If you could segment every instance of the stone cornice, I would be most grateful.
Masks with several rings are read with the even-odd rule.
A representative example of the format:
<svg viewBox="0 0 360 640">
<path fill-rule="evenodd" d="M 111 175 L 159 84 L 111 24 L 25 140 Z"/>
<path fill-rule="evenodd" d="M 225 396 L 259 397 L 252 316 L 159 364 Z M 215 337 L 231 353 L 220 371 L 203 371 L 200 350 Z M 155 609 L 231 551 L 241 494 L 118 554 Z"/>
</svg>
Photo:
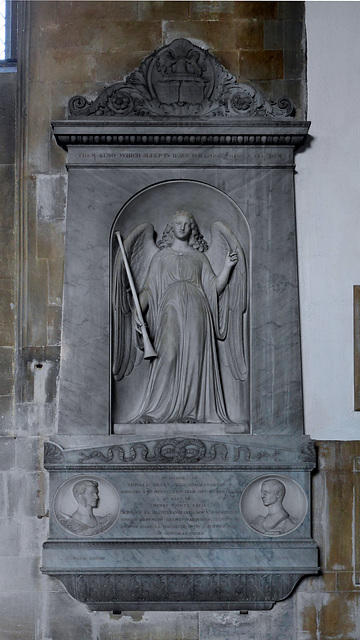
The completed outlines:
<svg viewBox="0 0 360 640">
<path fill-rule="evenodd" d="M 79 120 L 53 122 L 53 129 L 55 137 L 59 145 L 66 149 L 70 146 L 111 146 L 115 145 L 154 146 L 162 145 L 181 146 L 205 145 L 210 146 L 226 146 L 231 145 L 240 146 L 289 146 L 298 147 L 304 140 L 310 127 L 310 122 L 287 122 L 254 120 L 246 123 L 231 119 L 223 120 L 214 119 L 210 122 L 176 121 L 170 123 L 151 121 L 141 124 L 132 120 L 117 122 L 106 120 L 89 121 Z"/>
</svg>

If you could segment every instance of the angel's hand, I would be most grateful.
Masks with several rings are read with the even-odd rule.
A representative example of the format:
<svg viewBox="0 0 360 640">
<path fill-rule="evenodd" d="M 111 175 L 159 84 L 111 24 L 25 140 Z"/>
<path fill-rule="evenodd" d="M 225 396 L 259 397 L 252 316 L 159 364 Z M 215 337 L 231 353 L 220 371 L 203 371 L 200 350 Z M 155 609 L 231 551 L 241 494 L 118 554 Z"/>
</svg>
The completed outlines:
<svg viewBox="0 0 360 640">
<path fill-rule="evenodd" d="M 232 252 L 229 251 L 226 256 L 225 261 L 225 267 L 230 269 L 231 268 L 235 267 L 238 262 L 239 259 L 238 254 L 236 251 Z"/>
<path fill-rule="evenodd" d="M 142 325 L 140 321 L 137 313 L 135 307 L 133 310 L 133 319 L 135 324 L 135 328 L 137 332 L 141 335 L 142 335 Z"/>
</svg>

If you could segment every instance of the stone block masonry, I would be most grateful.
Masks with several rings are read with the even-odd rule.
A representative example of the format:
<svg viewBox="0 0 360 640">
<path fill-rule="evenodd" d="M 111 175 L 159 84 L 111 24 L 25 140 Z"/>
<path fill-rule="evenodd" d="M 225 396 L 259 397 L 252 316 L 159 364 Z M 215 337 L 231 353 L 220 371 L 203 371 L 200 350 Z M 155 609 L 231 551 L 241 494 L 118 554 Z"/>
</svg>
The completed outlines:
<svg viewBox="0 0 360 640">
<path fill-rule="evenodd" d="M 50 120 L 65 118 L 68 98 L 72 95 L 94 93 L 107 82 L 115 82 L 134 69 L 150 52 L 177 37 L 187 37 L 214 53 L 236 77 L 261 89 L 270 97 L 288 95 L 297 105 L 297 118 L 302 119 L 306 111 L 305 97 L 304 3 L 260 2 L 35 2 L 30 7 L 31 17 L 28 96 L 29 122 L 28 132 L 29 158 L 26 187 L 28 194 L 28 283 L 23 316 L 27 321 L 25 346 L 59 345 L 62 314 L 63 238 L 67 179 L 64 153 L 49 134 Z M 11 329 L 7 318 L 3 326 L 9 341 Z M 286 4 L 294 5 L 285 11 Z"/>
<path fill-rule="evenodd" d="M 354 581 L 353 546 L 354 542 L 353 491 L 356 481 L 353 465 L 354 459 L 360 455 L 359 442 L 318 442 L 319 470 L 313 481 L 314 537 L 321 550 L 322 573 L 319 577 L 306 578 L 299 584 L 293 597 L 277 604 L 270 612 L 251 612 L 243 616 L 238 612 L 136 612 L 117 614 L 102 612 L 90 613 L 86 606 L 72 599 L 58 580 L 40 575 L 39 560 L 41 545 L 47 536 L 48 522 L 46 511 L 48 499 L 41 454 L 44 439 L 36 437 L 4 438 L 0 439 L 1 451 L 0 493 L 1 497 L 0 524 L 2 535 L 0 547 L 1 582 L 0 611 L 2 622 L 1 640 L 66 640 L 74 637 L 85 640 L 144 640 L 153 639 L 169 640 L 234 640 L 243 636 L 250 640 L 345 640 L 357 640 L 360 636 L 359 620 L 360 588 Z"/>
<path fill-rule="evenodd" d="M 14 399 L 15 319 L 15 225 L 14 218 L 15 196 L 15 115 L 16 73 L 5 73 L 0 75 L 0 92 L 1 98 L 0 111 L 0 235 L 1 272 L 0 277 L 0 364 L 2 373 L 0 385 L 0 434 L 8 434 L 12 431 Z"/>
<path fill-rule="evenodd" d="M 63 263 L 62 232 L 65 213 L 67 180 L 64 152 L 50 135 L 50 120 L 64 118 L 68 99 L 76 93 L 95 96 L 106 82 L 115 82 L 134 69 L 156 47 L 164 45 L 178 35 L 210 49 L 233 74 L 273 96 L 288 95 L 297 104 L 299 120 L 306 116 L 305 81 L 304 2 L 78 2 L 34 1 L 29 4 L 30 17 L 21 33 L 30 32 L 30 49 L 21 37 L 20 47 L 30 63 L 22 99 L 28 114 L 28 162 L 23 168 L 28 235 L 20 239 L 28 247 L 21 315 L 15 302 L 15 253 L 19 248 L 14 232 L 18 230 L 18 220 L 14 218 L 15 95 L 17 78 L 15 74 L 0 74 L 1 96 L 0 123 L 1 136 L 0 173 L 1 212 L 0 237 L 6 259 L 0 285 L 0 338 L 2 377 L 0 397 L 0 526 L 3 538 L 0 550 L 1 578 L 0 612 L 2 640 L 121 640 L 234 640 L 245 636 L 249 640 L 359 640 L 359 587 L 354 584 L 352 551 L 353 537 L 352 493 L 353 481 L 352 460 L 360 454 L 359 443 L 319 443 L 320 472 L 314 477 L 314 536 L 321 549 L 322 576 L 303 580 L 293 598 L 277 604 L 273 611 L 243 615 L 236 612 L 138 613 L 117 615 L 89 612 L 86 606 L 73 600 L 58 581 L 39 574 L 41 544 L 47 539 L 47 478 L 42 469 L 43 440 L 54 432 L 57 396 L 56 373 L 61 326 Z M 18 402 L 14 412 L 14 372 L 15 336 L 23 333 L 23 366 L 17 372 Z M 339 549 L 339 530 L 342 542 Z"/>
</svg>

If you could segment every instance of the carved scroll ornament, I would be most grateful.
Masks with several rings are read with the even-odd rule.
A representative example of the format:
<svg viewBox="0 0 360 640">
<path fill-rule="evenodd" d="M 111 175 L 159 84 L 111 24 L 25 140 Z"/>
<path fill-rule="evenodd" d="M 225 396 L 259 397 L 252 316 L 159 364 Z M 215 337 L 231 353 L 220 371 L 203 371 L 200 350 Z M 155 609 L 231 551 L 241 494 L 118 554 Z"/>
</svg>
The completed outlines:
<svg viewBox="0 0 360 640">
<path fill-rule="evenodd" d="M 206 118 L 220 116 L 255 117 L 279 119 L 291 117 L 294 109 L 291 99 L 282 97 L 275 102 L 267 100 L 258 90 L 247 84 L 236 82 L 236 78 L 227 71 L 210 52 L 199 47 L 185 39 L 176 39 L 170 44 L 154 52 L 143 61 L 138 69 L 130 74 L 124 81 L 113 84 L 103 90 L 93 102 L 80 95 L 72 97 L 69 102 L 69 111 L 72 116 L 156 117 L 170 117 L 199 116 Z"/>
<path fill-rule="evenodd" d="M 157 464 L 193 466 L 199 464 L 219 464 L 238 467 L 252 467 L 262 469 L 264 465 L 275 467 L 283 470 L 289 466 L 309 470 L 313 469 L 316 463 L 316 457 L 314 445 L 312 441 L 297 448 L 284 445 L 276 447 L 270 445 L 266 446 L 262 443 L 254 443 L 243 444 L 210 440 L 191 437 L 174 437 L 150 441 L 142 441 L 124 444 L 120 443 L 96 448 L 82 449 L 64 449 L 59 445 L 49 442 L 45 442 L 45 467 L 49 469 L 56 468 L 79 469 L 86 466 L 90 469 L 133 465 L 137 466 Z"/>
</svg>

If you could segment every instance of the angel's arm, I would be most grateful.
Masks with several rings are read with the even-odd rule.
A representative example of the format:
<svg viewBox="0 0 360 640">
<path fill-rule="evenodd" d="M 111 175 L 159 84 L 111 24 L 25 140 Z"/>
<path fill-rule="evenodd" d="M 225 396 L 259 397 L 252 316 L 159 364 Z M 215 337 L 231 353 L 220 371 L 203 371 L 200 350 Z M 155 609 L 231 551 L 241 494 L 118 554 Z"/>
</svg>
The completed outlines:
<svg viewBox="0 0 360 640">
<path fill-rule="evenodd" d="M 224 223 L 217 221 L 211 226 L 212 238 L 209 261 L 220 268 L 219 257 L 227 253 L 225 261 L 216 281 L 218 295 L 226 290 L 227 295 L 218 301 L 221 312 L 219 316 L 219 326 L 218 335 L 220 340 L 224 340 L 225 363 L 230 369 L 232 376 L 237 380 L 245 380 L 247 376 L 246 350 L 247 338 L 245 319 L 247 307 L 247 270 L 245 253 L 239 238 Z"/>
<path fill-rule="evenodd" d="M 138 361 L 137 339 L 135 335 L 136 321 L 134 324 L 134 303 L 130 290 L 122 253 L 118 247 L 115 259 L 113 277 L 113 373 L 116 380 L 120 380 L 131 372 Z M 150 263 L 152 257 L 158 250 L 154 240 L 154 227 L 148 223 L 144 223 L 133 229 L 124 241 L 124 247 L 137 292 L 142 289 L 144 278 L 144 267 Z M 147 307 L 147 297 L 145 293 L 140 304 L 144 313 Z"/>
<path fill-rule="evenodd" d="M 229 251 L 226 256 L 223 268 L 219 274 L 216 278 L 216 288 L 218 296 L 222 294 L 229 282 L 231 274 L 234 268 L 238 262 L 238 255 L 236 251 L 233 252 Z"/>
<path fill-rule="evenodd" d="M 143 314 L 146 314 L 147 311 L 149 306 L 149 293 L 147 289 L 144 289 L 140 292 L 139 297 L 139 301 L 141 309 Z"/>
</svg>

